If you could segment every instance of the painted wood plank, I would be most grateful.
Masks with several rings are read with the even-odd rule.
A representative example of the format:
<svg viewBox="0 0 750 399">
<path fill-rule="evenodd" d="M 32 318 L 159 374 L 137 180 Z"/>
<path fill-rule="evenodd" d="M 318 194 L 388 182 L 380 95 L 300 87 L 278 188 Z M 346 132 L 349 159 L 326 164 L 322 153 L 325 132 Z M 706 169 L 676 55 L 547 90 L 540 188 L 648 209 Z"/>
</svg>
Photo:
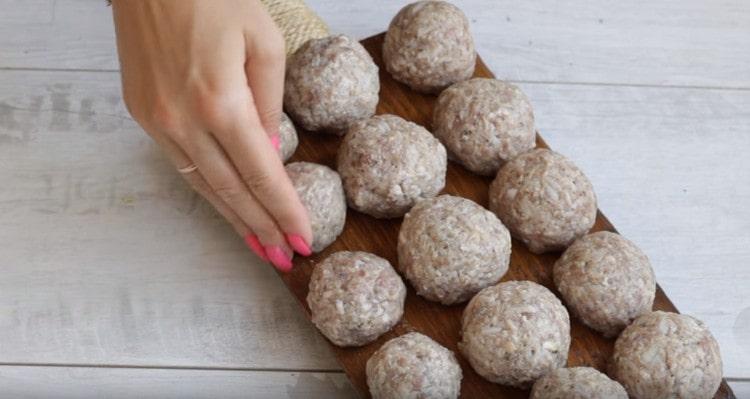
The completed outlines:
<svg viewBox="0 0 750 399">
<path fill-rule="evenodd" d="M 571 82 L 750 87 L 750 52 L 738 50 L 750 47 L 750 3 L 740 0 L 721 1 L 703 0 L 672 0 L 656 2 L 645 0 L 623 2 L 615 0 L 562 2 L 551 0 L 524 2 L 505 0 L 454 0 L 470 19 L 478 51 L 496 76 L 503 79 L 536 81 Z M 382 31 L 405 1 L 391 0 L 371 3 L 368 8 L 360 2 L 339 2 L 335 0 L 308 1 L 335 30 L 365 37 Z"/>
<path fill-rule="evenodd" d="M 128 116 L 120 99 L 118 73 L 45 73 L 0 71 L 0 217 L 0 268 L 0 363 L 58 363 L 318 369 L 337 369 L 326 346 L 303 317 L 296 304 L 269 266 L 261 264 L 217 215 L 187 187 L 152 142 Z"/>
<path fill-rule="evenodd" d="M 674 89 L 670 88 L 603 87 L 599 86 L 524 84 L 523 88 L 530 96 L 536 111 L 537 125 L 551 147 L 573 159 L 592 180 L 602 209 L 621 233 L 641 246 L 651 259 L 659 283 L 681 312 L 696 316 L 707 323 L 721 345 L 726 375 L 734 377 L 750 376 L 750 306 L 750 237 L 750 160 L 750 91 Z"/>
<path fill-rule="evenodd" d="M 470 18 L 478 49 L 497 76 L 511 80 L 737 87 L 750 87 L 750 52 L 741 50 L 750 48 L 750 3 L 742 0 L 667 0 L 656 2 L 645 0 L 622 2 L 618 0 L 561 2 L 550 0 L 519 2 L 507 0 L 455 0 Z M 0 0 L 0 9 L 13 11 L 0 15 L 0 67 L 118 69 L 110 12 L 101 0 Z M 309 4 L 321 14 L 334 31 L 346 33 L 362 38 L 384 30 L 392 17 L 405 2 L 400 0 L 342 2 L 333 0 L 308 0 Z"/>
<path fill-rule="evenodd" d="M 729 384 L 733 390 L 735 395 L 738 399 L 743 399 L 750 398 L 750 381 L 730 381 Z"/>
<path fill-rule="evenodd" d="M 50 398 L 69 399 L 103 398 L 112 399 L 124 398 L 154 399 L 243 398 L 274 399 L 278 398 L 301 399 L 339 399 L 356 397 L 344 373 L 281 372 L 209 370 L 153 369 L 65 367 L 44 367 L 0 366 L 0 384 L 3 397 L 22 399 Z"/>
<path fill-rule="evenodd" d="M 0 44 L 0 68 L 41 68 L 64 69 L 118 69 L 118 65 L 111 11 L 104 0 L 0 0 Z"/>
<path fill-rule="evenodd" d="M 258 263 L 207 205 L 193 195 L 122 108 L 117 73 L 28 72 L 0 71 L 0 237 L 0 266 L 0 362 L 337 369 L 331 355 L 272 271 Z M 748 290 L 750 254 L 750 159 L 750 91 L 570 85 L 522 84 L 535 106 L 538 126 L 552 147 L 579 163 L 594 183 L 602 208 L 622 233 L 643 247 L 651 258 L 660 282 L 680 310 L 705 320 L 721 343 L 727 377 L 750 377 L 750 294 Z"/>
</svg>

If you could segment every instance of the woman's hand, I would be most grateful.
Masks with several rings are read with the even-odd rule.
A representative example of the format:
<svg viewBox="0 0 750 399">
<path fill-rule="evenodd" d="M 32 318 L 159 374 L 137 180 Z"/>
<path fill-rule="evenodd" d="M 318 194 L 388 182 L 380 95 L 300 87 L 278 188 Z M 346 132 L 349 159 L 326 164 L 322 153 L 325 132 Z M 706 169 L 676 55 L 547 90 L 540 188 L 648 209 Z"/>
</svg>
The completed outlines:
<svg viewBox="0 0 750 399">
<path fill-rule="evenodd" d="M 133 117 L 162 148 L 194 189 L 207 199 L 232 225 L 257 255 L 269 261 L 282 271 L 291 270 L 292 248 L 302 255 L 309 255 L 312 235 L 307 214 L 286 174 L 278 152 L 278 128 L 281 114 L 285 60 L 283 36 L 258 0 L 153 0 L 143 1 L 113 0 L 113 7 L 121 69 L 124 101 Z"/>
</svg>

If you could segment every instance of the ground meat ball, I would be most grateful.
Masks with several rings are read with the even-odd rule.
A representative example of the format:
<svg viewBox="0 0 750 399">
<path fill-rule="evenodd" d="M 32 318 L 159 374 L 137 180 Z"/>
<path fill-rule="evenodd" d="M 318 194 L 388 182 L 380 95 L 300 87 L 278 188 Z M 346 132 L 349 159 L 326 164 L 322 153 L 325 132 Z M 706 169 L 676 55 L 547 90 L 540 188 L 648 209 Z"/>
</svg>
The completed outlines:
<svg viewBox="0 0 750 399">
<path fill-rule="evenodd" d="M 388 261 L 370 253 L 342 251 L 332 254 L 316 266 L 311 276 L 307 301 L 311 311 L 313 323 L 330 341 L 339 346 L 359 346 L 369 343 L 392 328 L 402 318 L 406 291 L 406 287 Z"/>
<path fill-rule="evenodd" d="M 279 137 L 280 149 L 279 149 L 283 162 L 287 162 L 294 153 L 298 145 L 298 138 L 296 130 L 292 122 L 286 114 L 282 113 L 281 121 L 279 127 Z"/>
<path fill-rule="evenodd" d="M 420 333 L 412 332 L 390 340 L 386 343 L 368 359 L 366 366 L 367 383 L 373 399 L 399 399 L 403 398 L 426 399 L 444 399 L 459 398 L 462 371 L 453 353 L 430 338 Z"/>
<path fill-rule="evenodd" d="M 469 22 L 465 15 L 455 6 L 443 1 L 419 1 L 403 7 L 391 22 L 385 36 L 383 47 L 383 59 L 387 70 L 395 79 L 408 85 L 417 91 L 428 92 L 437 92 L 456 82 L 470 78 L 474 72 L 476 57 L 473 39 L 469 30 Z"/>
<path fill-rule="evenodd" d="M 722 374 L 722 366 L 718 343 L 702 322 L 690 316 L 659 311 L 655 311 L 639 317 L 621 333 L 615 344 L 610 375 L 624 386 L 632 399 L 668 399 L 675 398 L 706 399 L 713 398 L 721 382 Z"/>
<path fill-rule="evenodd" d="M 494 175 L 503 162 L 535 147 L 534 117 L 530 102 L 524 93 L 516 86 L 499 80 L 483 78 L 475 78 L 470 80 L 454 84 L 439 95 L 433 114 L 433 127 L 435 135 L 446 147 L 451 158 L 456 160 L 472 172 L 483 175 Z"/>
<path fill-rule="evenodd" d="M 615 233 L 602 231 L 586 235 L 573 243 L 556 262 L 553 270 L 555 285 L 573 313 L 587 325 L 609 337 L 615 336 L 638 316 L 651 311 L 655 295 L 656 284 L 654 274 L 649 261 L 645 254 L 630 241 Z"/>
<path fill-rule="evenodd" d="M 591 367 L 575 367 L 573 368 L 560 368 L 553 371 L 538 380 L 534 384 L 531 392 L 530 399 L 629 399 L 625 389 L 617 382 L 610 379 L 606 375 Z"/>
<path fill-rule="evenodd" d="M 307 210 L 311 224 L 313 236 L 312 248 L 313 252 L 319 252 L 336 240 L 343 230 L 346 218 L 346 202 L 340 177 L 335 171 L 323 165 L 305 162 L 295 162 L 287 165 L 286 170 L 303 204 Z"/>
<path fill-rule="evenodd" d="M 596 198 L 591 184 L 584 174 L 569 160 L 561 155 L 546 149 L 536 149 L 520 155 L 506 163 L 499 171 L 489 190 L 489 199 L 490 207 L 509 229 L 512 235 L 525 243 L 534 254 L 564 249 L 579 237 L 587 233 L 594 224 L 597 210 Z"/>
<path fill-rule="evenodd" d="M 342 135 L 353 122 L 373 115 L 378 102 L 379 84 L 378 69 L 370 56 L 359 42 L 343 35 L 336 35 L 320 39 L 311 39 L 296 51 L 287 64 L 284 98 L 284 107 L 292 118 L 303 128 L 310 131 L 324 131 Z"/>
<path fill-rule="evenodd" d="M 566 364 L 571 337 L 569 316 L 565 308 L 553 293 L 544 287 L 531 281 L 510 281 L 486 288 L 478 293 L 469 303 L 465 309 L 462 318 L 462 338 L 459 347 L 477 373 L 492 382 L 524 388 L 528 388 L 536 379 Z"/>
<path fill-rule="evenodd" d="M 405 216 L 400 229 L 398 244 L 399 267 L 415 288 L 418 294 L 428 299 L 446 304 L 452 304 L 465 301 L 482 289 L 498 282 L 508 269 L 511 250 L 510 234 L 500 220 L 492 213 L 470 200 L 450 195 L 442 195 L 437 197 L 420 201 Z"/>
<path fill-rule="evenodd" d="M 345 137 L 338 154 L 338 169 L 343 181 L 348 202 L 352 208 L 379 218 L 399 217 L 405 213 L 420 199 L 433 197 L 441 191 L 445 184 L 447 157 L 445 148 L 424 128 L 394 115 L 379 115 L 355 124 Z"/>
</svg>

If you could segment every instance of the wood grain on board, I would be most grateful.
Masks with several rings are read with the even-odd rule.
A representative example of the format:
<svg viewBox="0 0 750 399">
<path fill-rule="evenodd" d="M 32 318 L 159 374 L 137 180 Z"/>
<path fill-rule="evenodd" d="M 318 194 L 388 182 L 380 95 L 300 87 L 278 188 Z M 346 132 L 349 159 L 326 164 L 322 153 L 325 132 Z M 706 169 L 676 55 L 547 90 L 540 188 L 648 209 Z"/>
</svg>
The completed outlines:
<svg viewBox="0 0 750 399">
<path fill-rule="evenodd" d="M 417 331 L 425 334 L 457 353 L 460 329 L 460 318 L 464 305 L 446 306 L 424 300 L 409 287 L 403 319 L 395 328 L 371 344 L 358 348 L 340 348 L 332 345 L 334 354 L 354 385 L 363 396 L 368 397 L 365 373 L 365 364 L 370 355 L 386 341 L 410 331 Z M 309 318 L 309 309 L 305 300 L 308 290 L 308 284 L 314 265 L 333 252 L 344 250 L 357 250 L 370 252 L 385 258 L 397 267 L 396 242 L 401 219 L 380 220 L 349 209 L 345 230 L 335 243 L 321 253 L 306 259 L 296 258 L 293 272 L 281 276 L 283 280 L 302 305 Z M 382 35 L 364 39 L 363 43 L 380 67 L 381 96 L 377 112 L 395 114 L 431 129 L 431 108 L 436 97 L 416 93 L 393 80 L 383 68 L 380 54 Z M 589 365 L 604 371 L 615 340 L 604 338 L 572 318 L 571 323 L 572 342 L 567 366 Z M 503 280 L 533 280 L 552 289 L 551 267 L 559 254 L 533 255 L 519 242 L 514 240 L 510 268 Z M 488 202 L 487 191 L 491 179 L 475 175 L 449 161 L 445 190 L 443 192 L 468 198 L 486 207 Z M 335 157 L 341 138 L 334 136 L 301 132 L 298 150 L 292 160 L 321 163 L 335 168 Z M 458 356 L 464 373 L 462 384 L 462 397 L 471 398 L 487 397 L 506 398 L 525 398 L 529 392 L 488 382 L 474 372 L 462 356 Z M 676 308 L 658 286 L 654 309 L 677 312 Z M 613 225 L 599 212 L 593 231 L 606 230 L 615 231 Z M 483 77 L 494 77 L 479 58 L 474 76 Z M 730 388 L 723 382 L 715 398 L 734 398 Z M 537 136 L 537 146 L 547 147 L 542 138 Z"/>
</svg>

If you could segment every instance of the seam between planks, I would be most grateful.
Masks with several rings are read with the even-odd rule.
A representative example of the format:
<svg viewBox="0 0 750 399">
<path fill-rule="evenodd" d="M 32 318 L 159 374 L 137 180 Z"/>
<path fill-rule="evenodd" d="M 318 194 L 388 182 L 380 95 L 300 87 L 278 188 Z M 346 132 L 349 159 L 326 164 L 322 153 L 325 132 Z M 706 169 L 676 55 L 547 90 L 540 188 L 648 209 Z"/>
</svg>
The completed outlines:
<svg viewBox="0 0 750 399">
<path fill-rule="evenodd" d="M 254 372 L 274 372 L 297 373 L 320 373 L 341 374 L 345 373 L 340 369 L 318 369 L 296 368 L 265 368 L 243 367 L 222 367 L 200 366 L 159 365 L 141 365 L 119 364 L 97 364 L 75 363 L 35 363 L 13 362 L 0 362 L 0 367 L 28 367 L 51 368 L 91 368 L 114 369 L 134 369 L 157 370 L 174 370 L 197 371 L 231 371 Z"/>
<path fill-rule="evenodd" d="M 650 84 L 628 83 L 606 82 L 593 82 L 571 81 L 556 81 L 534 80 L 506 80 L 513 83 L 548 85 L 561 85 L 584 86 L 626 87 L 649 88 L 680 89 L 711 90 L 724 91 L 750 91 L 750 87 L 716 86 L 690 85 L 666 85 Z"/>
<path fill-rule="evenodd" d="M 138 365 L 116 364 L 97 364 L 73 363 L 69 364 L 63 363 L 26 363 L 0 362 L 0 368 L 5 367 L 73 368 L 91 368 L 114 369 L 132 369 L 155 370 L 208 371 L 214 371 L 218 372 L 225 371 L 258 372 L 308 373 L 344 374 L 344 371 L 339 369 L 315 369 L 293 368 L 256 368 L 234 367 L 216 367 L 156 365 Z M 750 377 L 723 377 L 728 382 L 741 382 L 746 383 L 750 382 Z"/>
<path fill-rule="evenodd" d="M 614 87 L 660 88 L 671 89 L 684 89 L 707 90 L 730 91 L 750 91 L 750 87 L 722 86 L 690 85 L 658 84 L 634 83 L 612 82 L 596 82 L 574 81 L 524 80 L 505 80 L 512 83 L 528 84 L 551 85 L 591 86 Z M 107 69 L 45 68 L 23 67 L 0 67 L 0 72 L 6 71 L 13 72 L 59 72 L 82 73 L 119 73 L 120 69 Z"/>
</svg>

